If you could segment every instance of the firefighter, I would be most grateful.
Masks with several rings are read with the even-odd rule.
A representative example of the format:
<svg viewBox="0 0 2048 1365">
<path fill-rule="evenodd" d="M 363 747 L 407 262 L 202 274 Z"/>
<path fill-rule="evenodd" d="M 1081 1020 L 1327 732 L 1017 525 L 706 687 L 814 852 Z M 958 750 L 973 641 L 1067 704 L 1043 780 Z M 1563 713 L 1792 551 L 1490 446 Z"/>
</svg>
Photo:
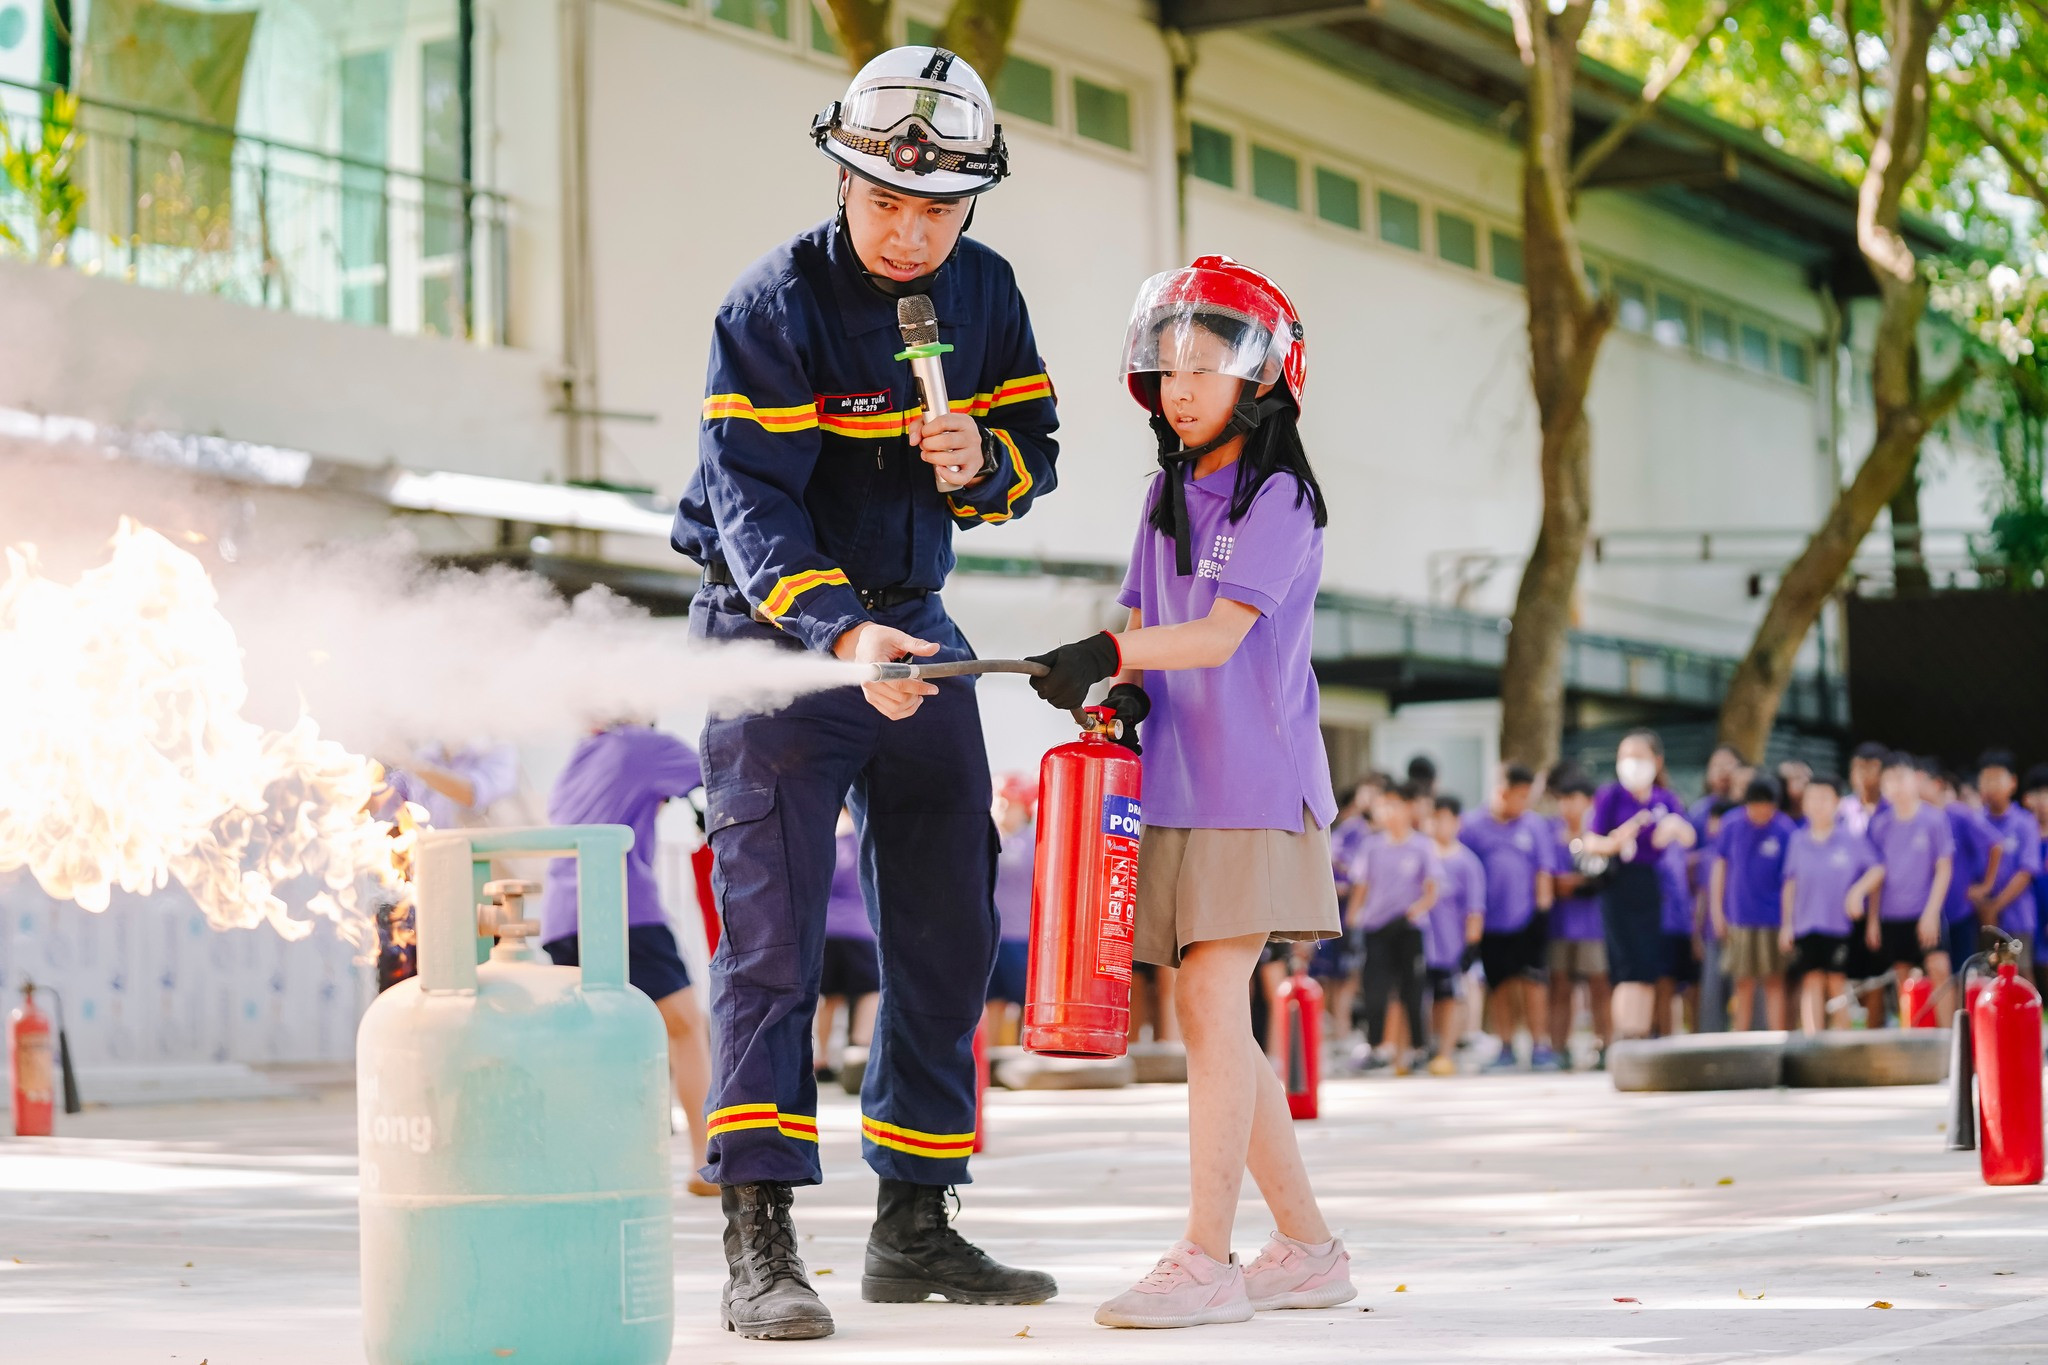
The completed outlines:
<svg viewBox="0 0 2048 1365">
<path fill-rule="evenodd" d="M 812 123 L 814 142 L 838 167 L 838 214 L 777 248 L 746 271 L 716 312 L 697 469 L 679 507 L 672 541 L 704 569 L 690 624 L 699 639 L 769 642 L 860 662 L 971 657 L 972 650 L 938 597 L 953 562 L 952 532 L 1020 517 L 1054 484 L 1055 402 L 1010 265 L 965 234 L 977 196 L 1007 174 L 1007 156 L 983 80 L 954 53 L 918 45 L 877 56 Z M 713 881 L 725 929 L 712 965 L 716 1045 L 705 1177 L 722 1186 L 729 1278 L 721 1301 L 724 1325 L 750 1338 L 825 1337 L 834 1327 L 799 1258 L 790 1213 L 793 1187 L 820 1182 L 811 1040 L 838 812 L 849 805 L 860 831 L 862 892 L 878 934 L 883 992 L 860 1102 L 863 1155 L 882 1180 L 861 1289 L 868 1302 L 1039 1303 L 1057 1292 L 1050 1275 L 998 1265 L 949 1225 L 947 1190 L 966 1183 L 975 1127 L 974 1037 L 997 949 L 990 773 L 971 679 L 816 692 L 773 714 L 710 719 L 703 736 Z M 952 413 L 922 419 L 897 323 L 898 299 L 928 293 L 940 322 Z"/>
</svg>

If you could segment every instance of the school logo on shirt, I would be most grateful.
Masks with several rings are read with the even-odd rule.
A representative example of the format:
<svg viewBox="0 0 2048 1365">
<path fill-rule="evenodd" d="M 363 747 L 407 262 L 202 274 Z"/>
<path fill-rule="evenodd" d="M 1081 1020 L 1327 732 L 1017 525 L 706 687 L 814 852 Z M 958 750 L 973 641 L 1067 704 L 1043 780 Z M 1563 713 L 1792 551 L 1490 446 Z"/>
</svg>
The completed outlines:
<svg viewBox="0 0 2048 1365">
<path fill-rule="evenodd" d="M 1841 849 L 1837 849 L 1830 856 L 1831 864 L 1838 868 L 1846 868 L 1851 860 L 1848 851 Z"/>
<path fill-rule="evenodd" d="M 1222 567 L 1227 564 L 1234 550 L 1235 536 L 1219 534 L 1214 537 L 1209 555 L 1201 560 L 1197 567 L 1197 577 L 1219 579 Z"/>
<path fill-rule="evenodd" d="M 1767 858 L 1776 856 L 1779 851 L 1779 841 L 1774 837 L 1765 839 L 1759 846 L 1760 855 Z"/>
<path fill-rule="evenodd" d="M 1525 853 L 1533 853 L 1533 841 L 1530 835 L 1525 831 L 1519 831 L 1513 836 L 1512 841 L 1519 850 Z"/>
</svg>

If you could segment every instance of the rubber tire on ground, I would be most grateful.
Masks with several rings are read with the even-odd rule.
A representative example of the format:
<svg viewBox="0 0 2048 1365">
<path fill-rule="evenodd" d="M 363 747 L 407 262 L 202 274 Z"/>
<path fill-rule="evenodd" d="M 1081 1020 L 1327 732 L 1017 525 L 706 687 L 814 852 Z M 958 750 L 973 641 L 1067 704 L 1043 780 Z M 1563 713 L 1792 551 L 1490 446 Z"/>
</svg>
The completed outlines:
<svg viewBox="0 0 2048 1365">
<path fill-rule="evenodd" d="M 1131 1058 L 1093 1059 L 1045 1057 L 1028 1054 L 1002 1060 L 996 1067 L 1002 1086 L 1011 1090 L 1121 1089 L 1133 1083 L 1134 1069 Z"/>
<path fill-rule="evenodd" d="M 1781 1082 L 1786 1033 L 1771 1031 L 1693 1034 L 1662 1039 L 1618 1041 L 1607 1052 L 1607 1066 L 1616 1090 L 1626 1092 L 1661 1092 L 1776 1088 Z"/>
<path fill-rule="evenodd" d="M 1795 1037 L 1788 1042 L 1784 1054 L 1784 1085 L 1805 1088 L 1936 1084 L 1947 1078 L 1953 1039 L 1949 1029 L 1887 1029 L 1867 1031 L 1829 1031 L 1810 1037 Z"/>
<path fill-rule="evenodd" d="M 1187 1080 L 1187 1058 L 1184 1046 L 1178 1042 L 1132 1043 L 1128 1055 L 1133 1066 L 1135 1082 L 1141 1084 L 1184 1084 Z"/>
</svg>

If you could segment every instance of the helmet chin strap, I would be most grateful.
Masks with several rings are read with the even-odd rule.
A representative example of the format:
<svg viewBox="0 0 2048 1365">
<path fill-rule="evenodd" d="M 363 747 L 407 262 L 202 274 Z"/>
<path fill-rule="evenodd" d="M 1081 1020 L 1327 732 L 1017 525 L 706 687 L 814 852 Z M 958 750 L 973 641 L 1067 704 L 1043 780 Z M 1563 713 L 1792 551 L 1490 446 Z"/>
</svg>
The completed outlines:
<svg viewBox="0 0 2048 1365">
<path fill-rule="evenodd" d="M 1158 462 L 1167 475 L 1165 494 L 1169 500 L 1170 534 L 1175 546 L 1176 571 L 1180 576 L 1193 576 L 1191 532 L 1186 499 L 1186 481 L 1199 458 L 1248 433 L 1269 417 L 1289 405 L 1284 386 L 1277 386 L 1264 397 L 1258 397 L 1255 381 L 1242 380 L 1239 399 L 1233 406 L 1231 417 L 1219 435 L 1195 447 L 1184 447 L 1164 413 L 1155 393 L 1150 423 L 1158 443 Z"/>
<path fill-rule="evenodd" d="M 978 201 L 970 197 L 968 214 L 947 257 L 933 270 L 907 281 L 901 281 L 867 270 L 852 242 L 846 209 L 846 199 L 851 172 L 841 168 L 837 193 L 837 230 L 844 238 L 849 254 L 856 264 L 861 280 L 881 296 L 892 300 L 929 293 L 937 275 L 958 251 L 960 241 L 971 226 Z"/>
</svg>

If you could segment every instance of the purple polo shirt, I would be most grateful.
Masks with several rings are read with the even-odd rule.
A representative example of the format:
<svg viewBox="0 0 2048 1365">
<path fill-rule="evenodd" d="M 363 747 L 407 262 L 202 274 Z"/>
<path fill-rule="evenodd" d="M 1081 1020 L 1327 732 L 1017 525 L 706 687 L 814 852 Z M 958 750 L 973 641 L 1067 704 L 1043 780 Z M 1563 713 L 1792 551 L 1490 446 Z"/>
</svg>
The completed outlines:
<svg viewBox="0 0 2048 1365">
<path fill-rule="evenodd" d="M 1515 933 L 1527 926 L 1535 910 L 1536 881 L 1538 872 L 1560 870 L 1556 858 L 1556 841 L 1548 820 L 1528 810 L 1511 821 L 1499 821 L 1489 808 L 1469 812 L 1460 823 L 1460 841 L 1479 857 L 1485 872 L 1486 900 L 1485 930 L 1489 933 Z"/>
<path fill-rule="evenodd" d="M 1782 922 L 1783 867 L 1787 847 L 1796 828 L 1788 817 L 1775 809 L 1761 826 L 1751 819 L 1745 807 L 1738 807 L 1723 816 L 1715 842 L 1715 853 L 1726 865 L 1723 906 L 1726 922 L 1732 927 L 1751 929 L 1777 928 Z"/>
<path fill-rule="evenodd" d="M 1438 899 L 1424 923 L 1426 966 L 1448 971 L 1457 969 L 1466 943 L 1465 927 L 1468 914 L 1483 911 L 1485 903 L 1485 871 L 1478 857 L 1463 844 L 1454 842 L 1448 849 L 1432 844 L 1441 870 Z"/>
<path fill-rule="evenodd" d="M 825 938 L 871 940 L 876 936 L 868 919 L 860 881 L 860 850 L 858 834 L 851 829 L 836 835 L 834 870 L 827 902 L 825 920 Z"/>
<path fill-rule="evenodd" d="M 1371 824 L 1361 815 L 1355 815 L 1338 823 L 1331 831 L 1331 857 L 1339 905 L 1347 904 L 1352 887 L 1351 868 L 1364 842 L 1373 832 Z"/>
<path fill-rule="evenodd" d="M 1032 905 L 1036 831 L 1035 821 L 1028 821 L 1013 833 L 1002 837 L 998 860 L 994 898 L 1000 922 L 1000 939 L 1006 942 L 1022 942 L 1029 938 Z"/>
<path fill-rule="evenodd" d="M 1795 936 L 1817 934 L 1846 938 L 1854 926 L 1846 911 L 1846 896 L 1854 883 L 1877 864 L 1877 855 L 1867 839 L 1837 822 L 1825 839 L 1816 838 L 1811 828 L 1801 828 L 1792 835 L 1784 860 L 1784 877 L 1793 887 L 1793 929 Z"/>
<path fill-rule="evenodd" d="M 1661 929 L 1667 935 L 1691 937 L 1696 925 L 1696 872 L 1703 862 L 1695 849 L 1687 849 L 1674 844 L 1663 849 L 1657 865 L 1661 897 Z M 1703 926 L 1703 937 L 1712 937 L 1712 926 L 1710 922 Z"/>
<path fill-rule="evenodd" d="M 654 867 L 657 815 L 664 800 L 685 795 L 704 783 L 697 753 L 678 738 L 649 727 L 626 724 L 588 735 L 577 745 L 554 784 L 548 803 L 548 818 L 554 825 L 623 824 L 633 829 L 634 842 L 626 857 L 627 924 L 666 924 Z M 541 914 L 542 942 L 552 942 L 578 932 L 576 863 L 573 859 L 559 858 L 549 861 Z"/>
<path fill-rule="evenodd" d="M 1556 941 L 1584 942 L 1602 940 L 1603 932 L 1598 896 L 1558 896 L 1554 903 L 1549 925 L 1550 938 Z M 1553 822 L 1554 841 L 1553 866 L 1556 872 L 1570 873 L 1573 869 L 1570 844 L 1572 837 L 1562 819 Z"/>
<path fill-rule="evenodd" d="M 1604 835 L 1612 833 L 1639 812 L 1648 810 L 1653 818 L 1639 829 L 1633 856 L 1624 859 L 1627 863 L 1650 862 L 1661 856 L 1661 851 L 1652 847 L 1651 840 L 1655 824 L 1665 815 L 1684 812 L 1684 807 L 1677 796 L 1662 786 L 1654 786 L 1647 797 L 1639 799 L 1618 782 L 1603 785 L 1596 793 L 1588 825 L 1594 833 Z"/>
<path fill-rule="evenodd" d="M 1351 870 L 1354 886 L 1363 882 L 1367 887 L 1366 899 L 1359 912 L 1356 926 L 1375 931 L 1395 922 L 1424 894 L 1425 884 L 1434 879 L 1441 890 L 1443 876 L 1430 838 L 1418 831 L 1411 831 L 1407 838 L 1397 843 L 1385 834 L 1377 833 L 1365 840 Z"/>
<path fill-rule="evenodd" d="M 1989 850 L 2000 842 L 1998 834 L 1982 812 L 1962 801 L 1951 801 L 1943 810 L 1949 822 L 1954 846 L 1952 875 L 1944 902 L 1944 921 L 1951 923 L 1972 919 L 1976 913 L 1968 898 L 1969 888 L 1983 879 L 1988 864 Z"/>
<path fill-rule="evenodd" d="M 1228 519 L 1237 470 L 1234 463 L 1186 485 L 1194 575 L 1178 575 L 1172 541 L 1141 520 L 1119 602 L 1138 609 L 1145 626 L 1178 624 L 1205 618 L 1219 597 L 1252 606 L 1259 616 L 1232 657 L 1219 667 L 1152 671 L 1144 679 L 1153 706 L 1145 728 L 1145 821 L 1157 827 L 1302 830 L 1304 809 L 1326 829 L 1336 810 L 1319 722 L 1319 693 L 1310 663 L 1315 598 L 1322 568 L 1323 534 L 1299 482 L 1287 473 L 1268 478 L 1239 522 Z M 1160 493 L 1162 475 L 1154 480 L 1147 509 Z"/>
<path fill-rule="evenodd" d="M 1916 921 L 1925 909 L 1939 858 L 1953 856 L 1954 842 L 1951 826 L 1943 810 L 1922 801 L 1910 821 L 1899 816 L 1895 808 L 1887 806 L 1871 816 L 1867 835 L 1886 871 L 1880 894 L 1880 918 L 1885 921 Z"/>
<path fill-rule="evenodd" d="M 2023 870 L 2038 881 L 2042 870 L 2041 838 L 2037 821 L 2031 813 L 2017 804 L 2010 804 L 2003 815 L 1994 815 L 1987 808 L 1982 817 L 2002 852 L 1994 894 L 2002 892 L 2015 875 Z M 2001 912 L 2000 927 L 2009 934 L 2023 935 L 2036 933 L 2037 919 L 2033 896 L 2024 890 Z"/>
</svg>

